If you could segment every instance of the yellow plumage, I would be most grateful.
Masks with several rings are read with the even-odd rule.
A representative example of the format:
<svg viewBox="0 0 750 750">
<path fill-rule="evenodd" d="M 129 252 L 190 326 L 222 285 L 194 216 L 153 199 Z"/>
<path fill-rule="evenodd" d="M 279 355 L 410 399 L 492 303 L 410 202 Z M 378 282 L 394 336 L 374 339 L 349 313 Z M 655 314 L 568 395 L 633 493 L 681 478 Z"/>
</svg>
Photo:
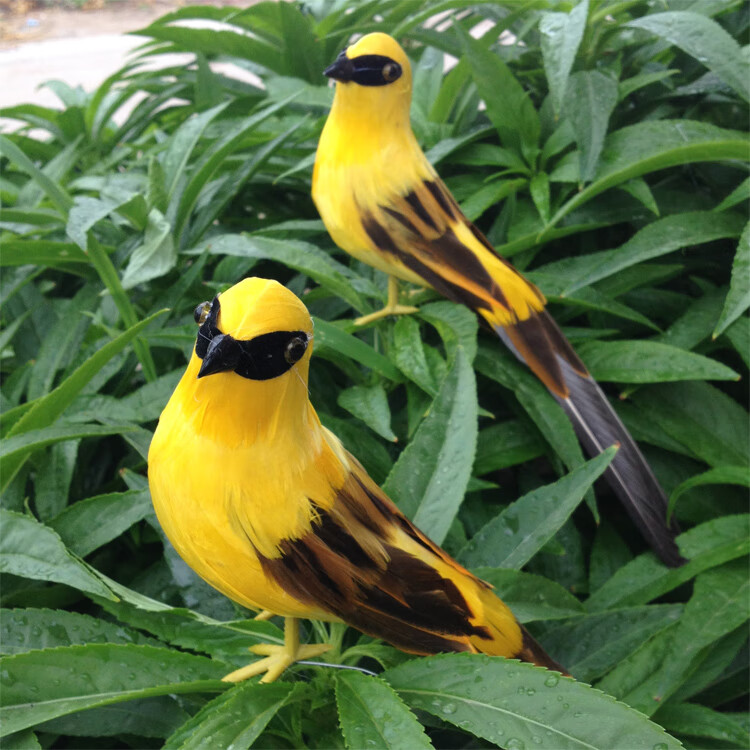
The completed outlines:
<svg viewBox="0 0 750 750">
<path fill-rule="evenodd" d="M 409 59 L 395 40 L 383 33 L 368 34 L 344 51 L 324 73 L 337 81 L 334 101 L 318 145 L 311 194 L 332 239 L 346 252 L 390 275 L 388 304 L 382 310 L 357 320 L 363 325 L 389 314 L 414 312 L 414 308 L 399 305 L 396 278 L 432 287 L 445 296 L 472 309 L 486 321 L 513 353 L 535 373 L 565 410 L 586 450 L 594 456 L 614 443 L 621 449 L 604 475 L 652 547 L 668 565 L 683 563 L 674 539 L 679 530 L 674 520 L 667 524 L 667 499 L 641 452 L 576 353 L 547 311 L 542 293 L 496 253 L 482 233 L 464 215 L 420 148 L 409 125 L 412 79 Z"/>
<path fill-rule="evenodd" d="M 354 83 L 337 85 L 334 103 L 320 138 L 313 175 L 313 199 L 330 234 L 338 245 L 357 258 L 391 275 L 423 285 L 431 279 L 409 266 L 409 259 L 414 258 L 449 286 L 466 289 L 487 305 L 480 312 L 489 322 L 503 325 L 528 318 L 530 314 L 543 308 L 544 299 L 540 292 L 475 235 L 416 141 L 410 124 L 411 72 L 409 60 L 395 40 L 381 32 L 364 37 L 346 51 L 350 59 L 375 54 L 393 59 L 402 67 L 402 76 L 388 86 L 359 86 Z M 472 269 L 461 267 L 462 258 L 451 258 L 449 246 L 442 253 L 436 244 L 450 231 L 459 244 L 466 247 L 502 291 L 505 303 L 497 299 L 493 289 L 471 278 Z M 375 241 L 365 228 L 368 219 L 384 230 L 396 251 L 389 251 Z M 447 212 L 426 184 L 432 184 L 452 210 Z M 415 196 L 426 217 L 406 199 Z M 404 221 L 412 223 L 418 232 L 410 232 Z M 427 241 L 415 242 L 417 236 Z"/>
<path fill-rule="evenodd" d="M 322 426 L 308 398 L 307 383 L 313 333 L 312 322 L 304 304 L 277 282 L 248 278 L 217 297 L 210 307 L 198 308 L 200 326 L 195 349 L 187 369 L 160 418 L 149 452 L 149 479 L 155 511 L 166 534 L 183 559 L 210 584 L 240 604 L 291 618 L 305 617 L 331 621 L 343 621 L 415 653 L 464 650 L 512 656 L 554 666 L 485 583 L 471 575 L 425 537 L 396 508 L 331 432 Z M 281 669 L 307 652 L 289 637 Z M 251 668 L 232 680 L 258 673 Z M 267 645 L 259 653 L 271 654 Z"/>
</svg>

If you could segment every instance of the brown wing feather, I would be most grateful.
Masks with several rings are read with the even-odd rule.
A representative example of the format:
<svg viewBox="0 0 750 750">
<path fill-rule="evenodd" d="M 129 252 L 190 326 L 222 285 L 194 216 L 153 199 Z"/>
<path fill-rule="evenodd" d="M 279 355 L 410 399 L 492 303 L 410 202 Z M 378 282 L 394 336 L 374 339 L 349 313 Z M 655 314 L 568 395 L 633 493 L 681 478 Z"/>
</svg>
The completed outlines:
<svg viewBox="0 0 750 750">
<path fill-rule="evenodd" d="M 558 326 L 543 308 L 518 316 L 503 290 L 472 247 L 467 247 L 456 235 L 460 223 L 469 228 L 474 238 L 515 276 L 506 277 L 514 281 L 520 277 L 510 264 L 495 253 L 494 249 L 478 228 L 466 218 L 442 182 L 436 178 L 423 182 L 401 199 L 397 199 L 377 217 L 366 214 L 363 223 L 369 236 L 382 252 L 389 254 L 448 298 L 467 306 L 486 319 L 515 355 L 529 367 L 564 408 L 588 453 L 595 455 L 614 442 L 622 446 L 605 477 L 651 545 L 665 563 L 674 566 L 683 563 L 675 542 L 679 529 L 675 522 L 666 523 L 666 497 L 642 454 Z M 531 293 L 543 304 L 545 298 L 527 281 Z M 498 310 L 506 311 L 504 316 L 495 315 Z"/>
<path fill-rule="evenodd" d="M 483 589 L 488 587 L 455 562 L 414 527 L 357 464 L 338 494 L 333 506 L 327 510 L 319 509 L 311 531 L 300 538 L 281 542 L 279 558 L 260 557 L 264 571 L 295 598 L 324 608 L 342 620 L 371 635 L 385 639 L 403 650 L 423 654 L 444 651 L 475 651 L 468 638 L 491 638 L 486 628 L 472 622 L 475 614 L 454 582 L 441 574 L 430 563 L 394 545 L 400 531 L 404 532 L 428 553 L 438 558 L 472 583 Z"/>
</svg>

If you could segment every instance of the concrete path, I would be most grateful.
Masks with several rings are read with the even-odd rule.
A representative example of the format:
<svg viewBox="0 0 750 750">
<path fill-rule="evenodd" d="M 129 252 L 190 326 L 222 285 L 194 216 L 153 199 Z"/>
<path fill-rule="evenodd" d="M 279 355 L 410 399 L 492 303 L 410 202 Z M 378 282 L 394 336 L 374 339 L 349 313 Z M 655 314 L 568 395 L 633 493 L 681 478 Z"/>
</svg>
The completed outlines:
<svg viewBox="0 0 750 750">
<path fill-rule="evenodd" d="M 143 28 L 160 16 L 185 4 L 179 0 L 118 0 L 95 10 L 65 10 L 59 9 L 31 10 L 22 15 L 0 17 L 0 107 L 29 103 L 58 108 L 62 106 L 56 95 L 47 88 L 39 88 L 48 80 L 60 80 L 71 86 L 82 86 L 87 92 L 93 90 L 110 75 L 124 65 L 130 52 L 147 40 L 143 37 L 128 36 L 126 32 Z M 195 0 L 195 4 L 242 7 L 249 5 L 247 0 Z M 0 129 L 7 129 L 9 121 L 0 122 Z"/>
</svg>

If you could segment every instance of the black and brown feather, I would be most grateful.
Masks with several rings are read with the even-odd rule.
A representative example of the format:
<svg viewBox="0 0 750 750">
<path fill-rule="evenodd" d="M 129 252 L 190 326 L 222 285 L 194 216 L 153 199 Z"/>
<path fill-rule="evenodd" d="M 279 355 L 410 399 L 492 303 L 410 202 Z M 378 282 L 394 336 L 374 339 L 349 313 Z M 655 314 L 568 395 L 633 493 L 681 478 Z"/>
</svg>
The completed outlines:
<svg viewBox="0 0 750 750">
<path fill-rule="evenodd" d="M 666 523 L 667 499 L 642 454 L 580 358 L 544 307 L 544 297 L 533 285 L 522 278 L 509 263 L 499 256 L 481 231 L 466 218 L 443 183 L 437 176 L 422 181 L 405 194 L 392 197 L 375 211 L 360 209 L 362 225 L 369 238 L 379 251 L 421 278 L 445 297 L 470 308 L 487 321 L 515 355 L 531 369 L 565 410 L 587 452 L 594 456 L 615 442 L 622 447 L 604 476 L 650 544 L 668 565 L 678 565 L 683 562 L 674 540 L 680 529 L 675 522 Z M 469 247 L 457 237 L 460 225 L 467 227 L 476 241 L 528 288 L 529 294 L 537 300 L 539 308 L 519 317 L 500 285 L 485 266 L 475 248 Z M 497 310 L 501 310 L 503 323 L 492 322 Z"/>
<path fill-rule="evenodd" d="M 460 566 L 422 534 L 395 506 L 369 478 L 360 467 L 355 467 L 329 509 L 315 508 L 315 519 L 309 532 L 297 539 L 282 541 L 279 546 L 280 556 L 272 558 L 259 556 L 264 572 L 295 598 L 322 608 L 365 633 L 381 638 L 406 651 L 423 654 L 450 651 L 475 650 L 467 642 L 467 637 L 491 638 L 487 629 L 474 622 L 476 616 L 454 582 L 439 573 L 434 566 L 396 546 L 396 531 L 403 531 L 428 554 L 448 564 L 483 588 L 489 587 Z"/>
</svg>

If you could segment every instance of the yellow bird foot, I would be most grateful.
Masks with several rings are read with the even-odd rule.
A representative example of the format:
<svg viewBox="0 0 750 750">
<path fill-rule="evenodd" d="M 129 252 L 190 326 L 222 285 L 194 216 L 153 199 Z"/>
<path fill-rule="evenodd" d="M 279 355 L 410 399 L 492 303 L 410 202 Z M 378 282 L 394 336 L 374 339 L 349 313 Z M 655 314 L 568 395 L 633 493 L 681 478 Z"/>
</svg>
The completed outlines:
<svg viewBox="0 0 750 750">
<path fill-rule="evenodd" d="M 284 645 L 266 644 L 258 644 L 249 648 L 250 652 L 266 657 L 258 661 L 234 671 L 222 678 L 223 681 L 236 683 L 264 673 L 260 683 L 267 683 L 274 681 L 289 667 L 299 661 L 314 658 L 331 649 L 331 644 L 312 644 L 300 645 L 299 640 L 299 622 L 294 618 L 286 618 L 285 623 L 285 632 Z"/>
<path fill-rule="evenodd" d="M 355 325 L 359 326 L 363 326 L 388 316 L 393 315 L 397 315 L 412 314 L 418 311 L 417 307 L 401 305 L 387 305 L 380 310 L 365 316 L 360 317 L 355 320 Z"/>
<path fill-rule="evenodd" d="M 399 297 L 398 278 L 389 275 L 388 284 L 388 300 L 386 305 L 380 310 L 368 315 L 360 317 L 355 320 L 355 325 L 362 326 L 391 315 L 397 315 L 412 314 L 418 311 L 418 308 L 411 306 L 398 305 Z"/>
<path fill-rule="evenodd" d="M 270 619 L 274 616 L 274 613 L 268 610 L 261 610 L 253 619 L 256 621 L 266 621 Z"/>
</svg>

